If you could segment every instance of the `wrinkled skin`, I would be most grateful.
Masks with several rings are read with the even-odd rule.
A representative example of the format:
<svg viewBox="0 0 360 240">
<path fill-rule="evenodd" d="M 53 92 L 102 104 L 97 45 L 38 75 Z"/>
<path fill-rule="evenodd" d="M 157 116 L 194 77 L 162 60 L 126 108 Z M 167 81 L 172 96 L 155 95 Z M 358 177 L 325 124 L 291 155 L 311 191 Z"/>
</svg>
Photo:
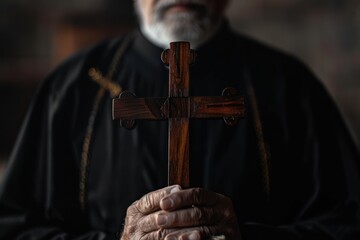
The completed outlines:
<svg viewBox="0 0 360 240">
<path fill-rule="evenodd" d="M 128 208 L 125 222 L 124 231 L 121 240 L 160 240 L 158 239 L 170 240 L 174 239 L 189 240 L 207 239 L 212 236 L 224 235 L 227 240 L 235 239 L 239 240 L 241 238 L 237 220 L 231 200 L 225 196 L 199 188 L 181 190 L 180 186 L 174 185 L 147 194 L 137 201 L 136 201 Z"/>
</svg>

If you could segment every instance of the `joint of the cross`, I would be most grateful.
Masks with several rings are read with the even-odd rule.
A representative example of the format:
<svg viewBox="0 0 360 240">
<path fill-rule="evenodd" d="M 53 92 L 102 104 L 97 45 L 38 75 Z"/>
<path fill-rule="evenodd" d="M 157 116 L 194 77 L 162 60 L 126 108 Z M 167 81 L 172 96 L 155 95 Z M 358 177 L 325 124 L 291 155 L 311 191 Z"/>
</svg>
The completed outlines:
<svg viewBox="0 0 360 240">
<path fill-rule="evenodd" d="M 222 93 L 222 96 L 227 97 L 232 96 L 236 96 L 238 93 L 237 89 L 236 89 L 232 87 L 228 87 L 224 89 Z M 223 118 L 224 121 L 227 125 L 232 126 L 236 125 L 239 121 L 240 118 L 238 117 L 231 116 L 227 116 Z M 243 102 L 242 105 L 244 104 Z"/>
<path fill-rule="evenodd" d="M 184 97 L 171 97 L 173 98 L 168 98 L 169 108 L 169 118 L 190 118 L 190 98 Z"/>
<path fill-rule="evenodd" d="M 136 121 L 133 119 L 120 119 L 120 125 L 124 128 L 130 130 L 134 128 L 136 124 Z M 136 95 L 133 93 L 129 91 L 124 91 L 120 94 L 119 98 L 122 99 L 132 99 L 136 98 Z M 113 119 L 115 119 L 115 117 L 113 114 Z M 114 115 L 114 110 L 113 113 Z"/>
</svg>

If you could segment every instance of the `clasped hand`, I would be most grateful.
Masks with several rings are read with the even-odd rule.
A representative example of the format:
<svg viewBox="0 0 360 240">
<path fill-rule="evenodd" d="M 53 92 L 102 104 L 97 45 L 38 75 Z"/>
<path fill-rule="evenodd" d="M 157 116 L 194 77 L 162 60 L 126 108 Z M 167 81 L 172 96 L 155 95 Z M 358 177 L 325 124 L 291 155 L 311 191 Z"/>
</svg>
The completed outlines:
<svg viewBox="0 0 360 240">
<path fill-rule="evenodd" d="M 201 188 L 186 189 L 182 190 L 180 186 L 174 185 L 147 194 L 137 201 L 135 201 L 128 209 L 124 229 L 121 240 L 171 240 L 176 239 L 187 240 L 194 240 L 207 239 L 212 236 L 224 235 L 227 240 L 240 239 L 240 233 L 237 220 L 231 200 L 227 197 Z"/>
</svg>

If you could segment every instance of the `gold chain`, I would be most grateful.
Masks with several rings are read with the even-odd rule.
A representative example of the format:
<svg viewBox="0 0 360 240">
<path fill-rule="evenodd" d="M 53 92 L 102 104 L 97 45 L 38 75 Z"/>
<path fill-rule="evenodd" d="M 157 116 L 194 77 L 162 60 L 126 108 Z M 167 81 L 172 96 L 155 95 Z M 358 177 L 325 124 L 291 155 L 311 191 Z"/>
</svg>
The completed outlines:
<svg viewBox="0 0 360 240">
<path fill-rule="evenodd" d="M 85 205 L 87 190 L 87 182 L 89 165 L 90 163 L 89 154 L 95 121 L 100 105 L 101 101 L 105 95 L 107 89 L 110 93 L 111 97 L 115 97 L 119 95 L 122 90 L 121 86 L 117 83 L 111 80 L 114 76 L 119 63 L 132 40 L 134 34 L 131 34 L 124 39 L 118 48 L 111 63 L 108 74 L 105 78 L 100 71 L 95 68 L 90 68 L 88 72 L 89 77 L 100 85 L 100 89 L 98 91 L 94 100 L 93 107 L 89 118 L 85 136 L 84 139 L 81 158 L 80 174 L 79 185 L 79 199 L 81 210 L 85 213 Z"/>
</svg>

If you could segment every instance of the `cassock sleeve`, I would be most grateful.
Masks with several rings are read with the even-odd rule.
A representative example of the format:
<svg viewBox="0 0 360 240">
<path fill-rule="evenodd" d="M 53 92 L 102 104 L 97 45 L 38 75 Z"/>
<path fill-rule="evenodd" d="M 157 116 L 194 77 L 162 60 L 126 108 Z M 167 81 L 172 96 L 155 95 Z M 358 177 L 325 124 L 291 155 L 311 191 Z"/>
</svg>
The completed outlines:
<svg viewBox="0 0 360 240">
<path fill-rule="evenodd" d="M 360 198 L 359 155 L 353 140 L 336 106 L 320 82 L 301 64 L 295 63 L 288 67 L 290 73 L 285 81 L 285 90 L 283 95 L 285 100 L 284 122 L 286 127 L 284 144 L 274 143 L 273 153 L 270 159 L 271 163 L 270 181 L 271 185 L 269 219 L 263 223 L 249 222 L 241 224 L 241 228 L 244 240 L 263 240 L 267 239 L 288 240 L 341 240 L 360 239 L 360 226 L 359 215 Z M 264 122 L 265 129 L 271 127 Z M 276 148 L 276 144 L 282 146 Z"/>
<path fill-rule="evenodd" d="M 89 228 L 79 206 L 78 194 L 79 190 L 78 184 L 79 180 L 79 151 L 77 141 L 81 142 L 82 137 L 75 138 L 74 136 L 84 136 L 74 128 L 73 117 L 83 118 L 85 125 L 90 111 L 85 108 L 80 112 L 73 112 L 79 103 L 78 98 L 80 87 L 78 82 L 85 81 L 91 82 L 86 75 L 85 61 L 86 57 L 82 56 L 70 60 L 52 74 L 44 81 L 30 107 L 22 127 L 2 181 L 0 191 L 0 239 L 92 239 L 97 240 L 118 239 L 115 233 L 111 233 Z M 93 98 L 92 91 L 81 94 L 88 94 L 89 99 Z"/>
</svg>

